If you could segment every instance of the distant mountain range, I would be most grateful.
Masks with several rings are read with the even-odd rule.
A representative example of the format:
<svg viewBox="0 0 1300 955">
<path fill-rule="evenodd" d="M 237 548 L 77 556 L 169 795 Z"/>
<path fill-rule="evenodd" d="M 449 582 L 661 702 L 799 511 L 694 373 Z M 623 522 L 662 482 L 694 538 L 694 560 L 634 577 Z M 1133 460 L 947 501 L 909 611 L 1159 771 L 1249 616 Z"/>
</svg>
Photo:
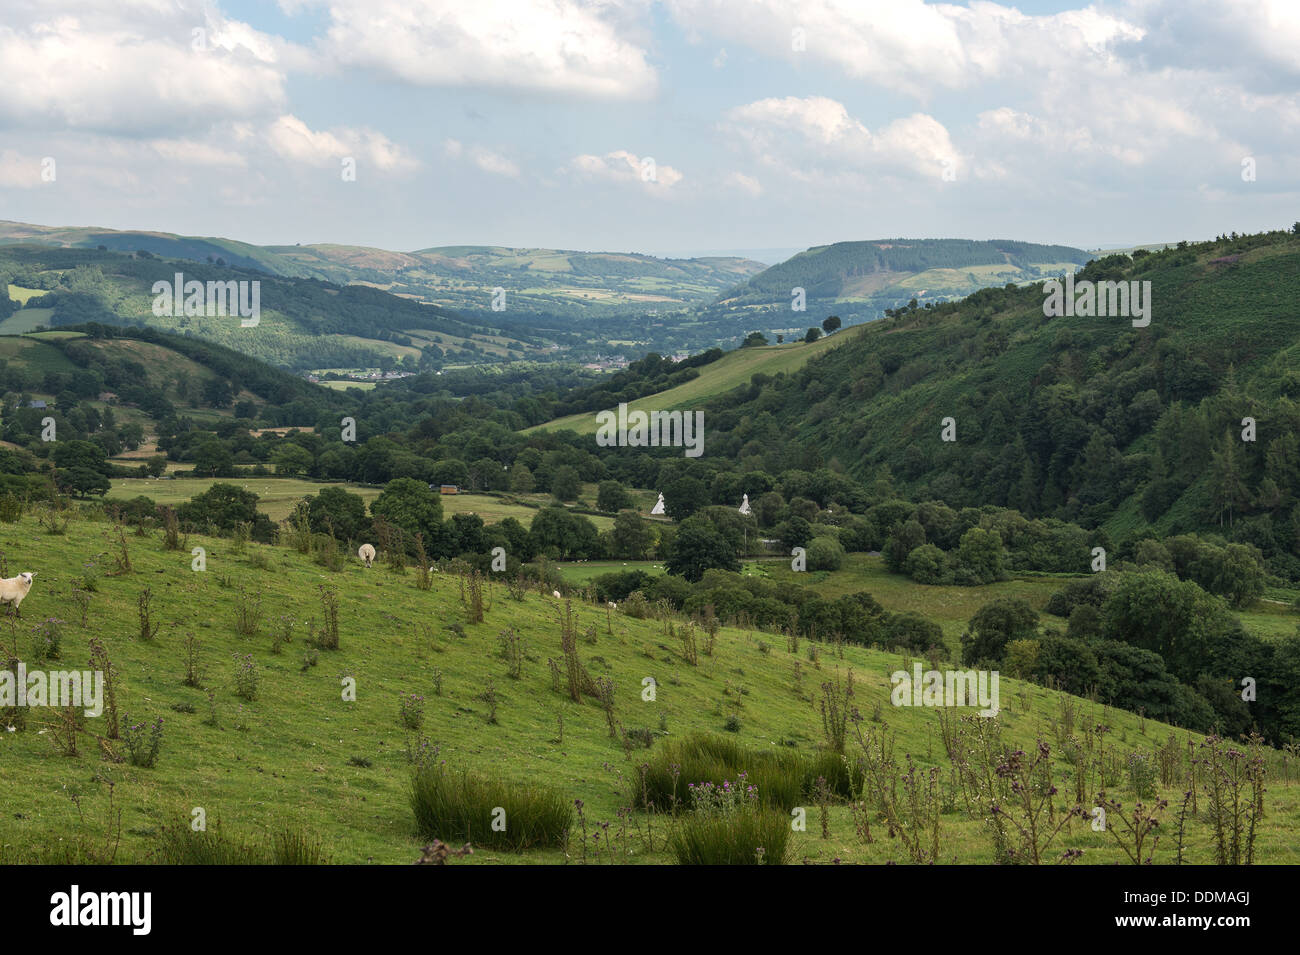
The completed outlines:
<svg viewBox="0 0 1300 955">
<path fill-rule="evenodd" d="M 902 239 L 844 242 L 808 249 L 770 267 L 743 257 L 659 258 L 645 254 L 451 245 L 406 252 L 333 244 L 261 246 L 225 238 L 84 227 L 68 228 L 0 221 L 0 267 L 23 309 L 0 323 L 0 334 L 92 321 L 143 325 L 214 340 L 276 365 L 297 370 L 355 367 L 435 368 L 516 361 L 588 361 L 597 357 L 687 353 L 737 345 L 748 332 L 799 331 L 837 313 L 846 325 L 879 318 L 887 308 L 957 299 L 985 287 L 1032 282 L 1075 269 L 1094 257 L 1081 249 L 1004 240 Z M 235 325 L 153 316 L 149 286 L 181 268 L 198 279 L 263 279 L 268 320 L 257 335 L 246 335 Z"/>
<path fill-rule="evenodd" d="M 64 228 L 0 221 L 0 244 L 26 243 L 123 252 L 146 251 L 160 257 L 226 264 L 285 277 L 317 279 L 341 285 L 363 284 L 407 298 L 501 321 L 500 309 L 493 310 L 493 289 L 505 289 L 505 310 L 511 318 L 549 316 L 573 318 L 625 313 L 634 310 L 682 308 L 710 303 L 723 291 L 763 271 L 763 263 L 734 257 L 664 259 L 642 254 L 475 246 L 445 246 L 405 252 L 336 244 L 260 246 L 224 238 L 184 236 L 161 232 L 120 231 L 94 228 Z"/>
</svg>

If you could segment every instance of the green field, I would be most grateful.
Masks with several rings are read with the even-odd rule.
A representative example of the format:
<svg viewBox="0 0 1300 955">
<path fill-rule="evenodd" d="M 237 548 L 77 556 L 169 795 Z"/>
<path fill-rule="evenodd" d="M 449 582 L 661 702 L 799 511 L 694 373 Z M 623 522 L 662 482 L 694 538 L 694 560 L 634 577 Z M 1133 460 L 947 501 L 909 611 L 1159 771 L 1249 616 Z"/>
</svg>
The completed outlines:
<svg viewBox="0 0 1300 955">
<path fill-rule="evenodd" d="M 694 407 L 707 399 L 748 383 L 753 375 L 760 373 L 770 375 L 795 372 L 813 358 L 826 353 L 858 334 L 861 329 L 849 329 L 814 342 L 741 348 L 727 353 L 717 361 L 703 368 L 698 377 L 684 384 L 629 403 L 629 409 L 656 410 L 685 409 Z M 580 434 L 594 434 L 597 429 L 595 412 L 585 412 L 560 418 L 523 430 L 527 433 L 545 430 L 573 430 Z"/>
<path fill-rule="evenodd" d="M 47 292 L 41 289 L 34 289 L 21 287 L 10 283 L 7 288 L 8 296 L 10 299 L 24 305 L 33 297 L 44 296 Z"/>
<path fill-rule="evenodd" d="M 12 335 L 0 335 L 0 359 L 19 362 L 42 374 L 49 371 L 76 373 L 77 367 L 71 362 L 55 347 L 31 337 L 20 337 Z M 14 318 L 20 313 L 15 313 Z"/>
<path fill-rule="evenodd" d="M 184 477 L 171 479 L 133 478 L 114 478 L 107 498 L 124 500 L 143 495 L 162 505 L 174 506 L 208 490 L 215 483 L 230 483 L 259 495 L 258 507 L 274 521 L 283 520 L 291 514 L 296 503 L 304 497 L 317 494 L 324 487 L 336 482 L 317 482 L 303 479 L 268 477 L 202 478 Z M 477 514 L 489 525 L 513 516 L 526 526 L 530 524 L 537 508 L 549 501 L 545 495 L 531 495 L 523 497 L 536 505 L 513 503 L 491 495 L 461 493 L 454 495 L 440 495 L 445 517 L 460 513 Z M 383 488 L 345 483 L 340 486 L 363 497 L 368 504 L 381 493 Z M 603 531 L 613 526 L 613 518 L 601 515 L 584 515 Z M 181 469 L 189 466 L 177 464 Z"/>
<path fill-rule="evenodd" d="M 29 333 L 41 326 L 48 326 L 55 310 L 48 308 L 22 308 L 0 322 L 0 335 L 16 335 Z"/>
<path fill-rule="evenodd" d="M 274 521 L 283 520 L 291 514 L 296 503 L 304 497 L 317 494 L 327 484 L 305 480 L 286 478 L 249 478 L 237 477 L 216 479 L 204 478 L 174 478 L 169 480 L 146 478 L 120 478 L 112 480 L 112 488 L 106 496 L 110 499 L 130 499 L 142 495 L 150 498 L 160 505 L 174 506 L 208 490 L 215 483 L 229 483 L 259 495 L 258 507 Z M 347 490 L 361 495 L 368 503 L 378 496 L 382 488 L 345 484 Z"/>
<path fill-rule="evenodd" d="M 377 382 L 371 381 L 352 381 L 330 380 L 322 380 L 318 383 L 333 390 L 344 391 L 350 388 L 355 388 L 364 391 L 368 391 L 373 389 L 377 386 Z"/>
<path fill-rule="evenodd" d="M 916 612 L 942 626 L 948 650 L 955 655 L 960 654 L 960 638 L 972 616 L 986 603 L 997 598 L 1021 599 L 1042 615 L 1052 594 L 1062 589 L 1069 581 L 1079 577 L 1026 575 L 980 587 L 919 585 L 903 575 L 890 573 L 879 556 L 849 554 L 841 571 L 793 572 L 784 558 L 745 561 L 742 573 L 761 575 L 777 582 L 805 586 L 831 598 L 867 590 L 886 610 L 895 613 Z M 1289 604 L 1261 599 L 1237 614 L 1248 631 L 1265 638 L 1279 638 L 1295 634 L 1300 624 L 1300 613 Z M 596 575 L 636 570 L 652 574 L 665 573 L 661 561 L 583 561 L 557 564 L 566 581 L 576 586 L 586 586 Z M 1049 615 L 1045 618 L 1064 630 L 1066 621 Z"/>
<path fill-rule="evenodd" d="M 38 574 L 12 638 L 26 657 L 31 627 L 49 616 L 63 621 L 60 661 L 84 666 L 91 636 L 102 640 L 117 674 L 115 694 L 123 726 L 163 718 L 162 751 L 153 769 L 113 761 L 128 750 L 121 739 L 107 739 L 107 716 L 87 720 L 72 757 L 55 745 L 54 711 L 27 708 L 25 729 L 0 735 L 0 861 L 103 859 L 111 807 L 122 812 L 117 862 L 153 860 L 161 827 L 187 826 L 196 807 L 227 837 L 256 840 L 287 827 L 311 833 L 334 863 L 410 863 L 421 847 L 408 803 L 407 744 L 417 736 L 399 723 L 399 694 L 416 693 L 426 697 L 421 732 L 450 767 L 474 769 L 520 785 L 545 785 L 584 802 L 585 829 L 611 824 L 598 854 L 584 849 L 576 818 L 567 861 L 668 862 L 662 839 L 671 820 L 634 811 L 619 822 L 633 768 L 667 741 L 697 731 L 720 732 L 729 713 L 739 721 L 728 738 L 760 751 L 814 754 L 822 744 L 818 684 L 852 669 L 865 734 L 894 736 L 898 760 L 908 753 L 922 766 L 947 766 L 932 711 L 890 706 L 888 674 L 906 662 L 896 654 L 851 647 L 789 650 L 780 636 L 726 628 L 692 666 L 663 624 L 576 604 L 580 659 L 593 675 L 612 680 L 614 716 L 626 728 L 646 727 L 653 741 L 651 752 L 627 752 L 608 734 L 605 713 L 591 702 L 576 704 L 553 690 L 545 659 L 559 654 L 558 602 L 534 591 L 515 601 L 499 583 L 489 593 L 485 619 L 456 636 L 443 627 L 465 618 L 459 577 L 436 574 L 431 591 L 418 590 L 414 574 L 362 568 L 354 559 L 334 573 L 290 549 L 256 545 L 236 554 L 229 541 L 190 536 L 179 551 L 165 551 L 159 538 L 126 536 L 132 570 L 113 574 L 114 528 L 104 521 L 75 521 L 64 536 L 45 534 L 30 516 L 0 529 L 7 574 L 26 568 Z M 883 822 L 873 842 L 859 840 L 846 805 L 829 805 L 825 840 L 810 805 L 808 831 L 792 833 L 789 861 L 907 862 L 899 840 L 886 838 Z M 1292 836 L 1300 820 L 1295 768 L 1274 754 L 1257 862 L 1300 863 L 1300 846 Z M 1028 749 L 1059 715 L 1064 695 L 1004 678 L 998 721 L 1007 740 Z M 1168 727 L 1075 699 L 1079 721 L 1105 723 L 1108 748 L 1150 752 L 1170 734 Z M 942 861 L 989 862 L 993 852 L 980 820 L 951 804 L 941 812 Z M 317 587 L 336 588 L 340 607 L 340 650 L 309 653 L 304 622 L 320 615 Z M 1076 819 L 1052 848 L 1084 850 L 1081 864 L 1125 861 L 1111 836 Z M 563 862 L 561 849 L 539 849 L 518 853 L 480 849 L 466 864 Z M 528 640 L 520 679 L 511 679 L 498 652 L 498 634 L 509 627 Z M 1209 828 L 1202 814 L 1189 821 L 1188 861 L 1213 861 Z M 254 700 L 236 696 L 236 658 L 248 655 L 259 680 Z M 245 637 L 235 631 L 238 604 L 260 598 L 261 626 Z M 85 627 L 71 589 L 90 563 L 95 577 Z M 147 588 L 158 633 L 152 641 L 138 637 L 138 598 Z M 184 685 L 186 635 L 196 638 L 202 689 Z M 273 654 L 271 632 L 283 614 L 297 619 L 292 642 Z M 1155 850 L 1155 862 L 1171 862 L 1175 841 L 1168 833 Z M 644 676 L 653 676 L 660 689 L 653 703 L 640 694 Z M 191 547 L 206 548 L 207 570 L 192 571 Z M 495 724 L 482 697 L 490 686 L 498 699 Z M 340 687 L 354 677 L 357 699 L 345 703 Z M 1111 790 L 1127 804 L 1132 796 L 1118 777 Z M 650 841 L 630 833 L 650 822 Z"/>
</svg>

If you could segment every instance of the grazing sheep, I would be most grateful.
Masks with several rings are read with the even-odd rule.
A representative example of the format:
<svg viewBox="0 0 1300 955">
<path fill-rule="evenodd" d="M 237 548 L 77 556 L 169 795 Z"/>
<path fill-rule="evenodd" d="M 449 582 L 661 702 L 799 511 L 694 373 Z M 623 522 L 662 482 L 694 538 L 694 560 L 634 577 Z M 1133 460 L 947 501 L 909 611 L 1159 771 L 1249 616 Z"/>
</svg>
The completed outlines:
<svg viewBox="0 0 1300 955">
<path fill-rule="evenodd" d="M 0 578 L 0 605 L 11 603 L 20 617 L 20 605 L 30 590 L 35 573 L 29 573 L 25 572 L 13 578 Z"/>
<path fill-rule="evenodd" d="M 553 596 L 556 600 L 561 599 L 561 593 L 557 590 L 553 592 Z"/>
<path fill-rule="evenodd" d="M 367 543 L 360 546 L 357 554 L 367 568 L 371 567 L 376 555 L 375 549 L 372 545 Z"/>
</svg>

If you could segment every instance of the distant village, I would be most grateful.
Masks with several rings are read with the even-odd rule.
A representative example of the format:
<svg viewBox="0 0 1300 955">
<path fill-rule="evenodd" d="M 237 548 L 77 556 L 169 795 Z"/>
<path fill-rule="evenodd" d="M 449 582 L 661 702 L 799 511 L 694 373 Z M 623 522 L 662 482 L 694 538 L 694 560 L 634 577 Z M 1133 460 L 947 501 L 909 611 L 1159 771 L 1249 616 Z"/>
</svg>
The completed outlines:
<svg viewBox="0 0 1300 955">
<path fill-rule="evenodd" d="M 376 369 L 367 371 L 360 371 L 345 373 L 329 373 L 322 375 L 309 373 L 305 376 L 307 381 L 314 383 L 330 380 L 348 380 L 370 382 L 390 381 L 413 376 L 416 372 L 404 371 L 383 371 Z"/>
</svg>

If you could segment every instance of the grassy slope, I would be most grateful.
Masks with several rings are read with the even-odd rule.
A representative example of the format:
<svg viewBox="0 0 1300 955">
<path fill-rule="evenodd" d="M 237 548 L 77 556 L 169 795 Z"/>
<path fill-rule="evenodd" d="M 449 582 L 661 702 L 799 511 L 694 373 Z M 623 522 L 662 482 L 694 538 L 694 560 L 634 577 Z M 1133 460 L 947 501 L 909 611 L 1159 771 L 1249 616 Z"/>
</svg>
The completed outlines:
<svg viewBox="0 0 1300 955">
<path fill-rule="evenodd" d="M 860 329 L 849 329 L 810 344 L 802 343 L 745 348 L 729 352 L 717 361 L 702 368 L 698 377 L 684 384 L 630 403 L 630 407 L 649 411 L 691 408 L 710 398 L 747 383 L 754 374 L 774 375 L 796 371 L 812 359 L 824 354 L 859 334 Z M 574 430 L 580 434 L 595 433 L 597 429 L 594 411 L 567 416 L 527 429 L 523 433 L 547 430 Z"/>
<path fill-rule="evenodd" d="M 0 630 L 4 642 L 28 646 L 30 626 L 49 615 L 66 620 L 63 659 L 84 666 L 88 636 L 101 636 L 119 673 L 118 706 L 135 720 L 164 716 L 165 740 L 160 763 L 152 771 L 103 761 L 94 740 L 85 738 L 78 757 L 61 756 L 35 723 L 46 714 L 34 712 L 24 733 L 0 733 L 0 859 L 21 859 L 29 846 L 48 846 L 103 827 L 110 780 L 123 815 L 121 860 L 143 858 L 158 827 L 202 807 L 226 829 L 246 836 L 294 823 L 320 836 L 335 862 L 408 863 L 419 853 L 405 794 L 408 775 L 397 714 L 399 693 L 426 695 L 425 730 L 451 764 L 554 787 L 585 802 L 588 821 L 615 821 L 624 800 L 617 777 L 632 772 L 594 705 L 569 703 L 551 690 L 545 659 L 560 654 L 555 602 L 532 593 L 520 604 L 496 587 L 484 624 L 468 626 L 465 640 L 440 631 L 433 641 L 416 634 L 416 623 L 438 628 L 463 616 L 455 578 L 439 578 L 430 593 L 417 590 L 413 576 L 349 565 L 331 574 L 290 550 L 252 546 L 268 565 L 259 570 L 223 541 L 192 537 L 181 552 L 164 552 L 156 539 L 128 537 L 134 573 L 100 578 L 85 630 L 68 590 L 88 559 L 106 573 L 111 527 L 104 523 L 75 523 L 66 537 L 43 535 L 31 518 L 0 528 L 0 544 L 12 573 L 25 568 L 40 573 L 21 622 Z M 898 734 L 897 753 L 910 753 L 922 764 L 942 761 L 933 712 L 889 706 L 886 675 L 902 662 L 896 655 L 850 647 L 841 662 L 823 649 L 819 673 L 804 651 L 792 658 L 780 638 L 724 628 L 714 656 L 691 668 L 654 622 L 614 616 L 610 635 L 603 610 L 578 604 L 579 627 L 596 626 L 596 645 L 580 642 L 579 653 L 592 674 L 614 679 L 617 717 L 628 727 L 666 725 L 670 735 L 719 730 L 732 700 L 742 701 L 740 741 L 760 749 L 784 739 L 811 753 L 822 735 L 812 695 L 835 666 L 852 666 L 858 686 L 856 702 L 874 731 L 878 715 Z M 235 636 L 235 587 L 262 588 L 265 619 L 292 612 L 301 621 L 317 613 L 316 586 L 324 582 L 340 590 L 342 650 L 320 653 L 319 666 L 303 668 L 302 627 L 284 655 L 270 653 L 269 623 L 256 638 Z M 881 837 L 866 847 L 855 841 L 847 810 L 831 811 L 831 840 L 822 841 L 812 811 L 809 832 L 793 836 L 796 860 L 904 861 L 897 841 Z M 1273 779 L 1259 853 L 1263 863 L 1300 862 L 1300 848 L 1292 836 L 1300 822 L 1296 785 Z M 1027 746 L 1057 710 L 1058 694 L 1008 679 L 1002 682 L 1003 720 L 1009 739 Z M 1110 724 L 1112 746 L 1148 749 L 1166 739 L 1166 727 L 1084 703 L 1086 717 Z M 944 860 L 989 861 L 990 850 L 977 822 L 950 812 L 943 817 Z M 185 633 L 198 637 L 207 686 L 215 695 L 220 727 L 205 726 L 206 693 L 181 685 Z M 496 652 L 498 631 L 509 625 L 528 639 L 530 659 L 520 682 L 510 681 Z M 1084 862 L 1120 861 L 1107 836 L 1078 823 L 1059 846 L 1085 848 Z M 262 676 L 260 698 L 243 705 L 232 693 L 235 654 L 251 653 Z M 136 597 L 147 585 L 162 632 L 153 645 L 136 639 Z M 480 851 L 473 863 L 561 861 L 557 851 L 517 855 Z M 502 697 L 498 725 L 488 725 L 480 695 L 490 679 Z M 1198 821 L 1192 828 L 1192 861 L 1208 862 L 1208 830 Z M 641 702 L 640 680 L 649 674 L 660 684 L 657 703 Z M 207 573 L 191 572 L 188 547 L 207 547 Z M 357 702 L 342 703 L 339 680 L 350 675 L 357 680 Z M 1156 861 L 1168 861 L 1172 837 L 1160 844 Z M 804 674 L 801 689 L 792 677 L 796 658 Z M 442 673 L 442 696 L 432 692 L 436 670 Z M 371 760 L 369 769 L 349 764 L 353 755 Z M 68 797 L 79 792 L 85 823 Z M 198 713 L 173 712 L 175 704 L 192 704 Z M 564 715 L 563 742 L 557 740 L 558 714 Z M 645 861 L 668 861 L 658 852 Z"/>
</svg>

